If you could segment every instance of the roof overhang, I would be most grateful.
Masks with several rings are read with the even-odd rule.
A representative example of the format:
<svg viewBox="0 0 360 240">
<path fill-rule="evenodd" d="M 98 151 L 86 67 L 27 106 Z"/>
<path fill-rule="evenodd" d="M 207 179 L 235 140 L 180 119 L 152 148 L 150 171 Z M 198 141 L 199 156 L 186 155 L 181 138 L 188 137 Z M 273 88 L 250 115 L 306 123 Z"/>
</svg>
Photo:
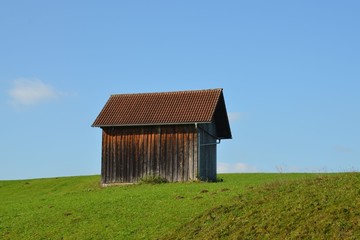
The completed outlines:
<svg viewBox="0 0 360 240">
<path fill-rule="evenodd" d="M 172 125 L 190 125 L 199 124 L 203 124 L 212 123 L 210 122 L 183 122 L 179 123 L 155 123 L 137 124 L 132 124 L 114 125 L 94 125 L 94 124 L 90 127 L 97 127 L 101 128 L 110 127 L 132 127 L 137 126 L 135 127 L 144 126 L 155 126 Z"/>
</svg>

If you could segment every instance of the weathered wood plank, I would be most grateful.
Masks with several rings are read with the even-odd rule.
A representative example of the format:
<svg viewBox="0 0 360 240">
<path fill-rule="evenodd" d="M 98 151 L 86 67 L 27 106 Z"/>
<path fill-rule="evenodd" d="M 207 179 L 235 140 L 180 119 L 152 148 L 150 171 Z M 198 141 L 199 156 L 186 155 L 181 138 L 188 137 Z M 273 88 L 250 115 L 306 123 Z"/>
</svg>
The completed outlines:
<svg viewBox="0 0 360 240">
<path fill-rule="evenodd" d="M 112 177 L 111 177 L 113 182 L 117 181 L 116 180 L 116 166 L 117 168 L 116 160 L 117 156 L 116 151 L 116 130 L 113 130 L 113 133 L 111 137 L 112 146 L 111 150 L 112 148 L 112 167 L 111 171 Z"/>
<path fill-rule="evenodd" d="M 115 156 L 115 164 L 116 164 L 114 173 L 115 177 L 114 175 L 115 182 L 119 182 L 120 180 L 119 171 L 120 167 L 119 158 L 120 160 L 119 144 L 119 140 L 120 136 L 117 130 L 117 132 L 114 137 L 114 142 L 115 148 L 114 146 Z"/>
<path fill-rule="evenodd" d="M 188 150 L 189 148 L 188 155 L 188 180 L 193 180 L 195 179 L 194 176 L 194 142 L 193 143 L 194 138 L 194 136 L 193 138 L 194 133 L 193 129 L 192 129 L 188 136 L 188 144 L 189 142 Z"/>
<path fill-rule="evenodd" d="M 173 181 L 173 157 L 174 159 L 173 152 L 173 130 L 169 125 L 168 130 L 167 138 L 166 140 L 168 144 L 167 145 L 167 150 L 166 148 L 167 156 L 167 167 L 166 179 L 170 181 Z"/>
<path fill-rule="evenodd" d="M 184 146 L 184 141 L 183 137 L 184 135 L 182 131 L 179 131 L 177 135 L 178 145 L 178 181 L 184 181 Z M 180 130 L 179 128 L 178 130 Z"/>
<path fill-rule="evenodd" d="M 107 135 L 106 137 L 107 147 L 106 145 L 107 151 L 106 155 L 107 155 L 106 159 L 107 167 L 106 171 L 107 171 L 106 175 L 107 181 L 111 182 L 111 178 L 110 174 L 111 168 L 111 150 L 110 145 L 111 141 L 110 139 L 110 135 Z"/>
<path fill-rule="evenodd" d="M 161 126 L 157 127 L 155 137 L 155 162 L 156 160 L 155 169 L 155 175 L 160 176 L 160 161 L 161 157 L 160 155 L 161 137 Z"/>
<path fill-rule="evenodd" d="M 188 181 L 189 179 L 188 173 L 189 163 L 189 144 L 188 140 L 189 130 L 187 126 L 184 126 L 184 131 L 182 135 L 183 139 L 183 177 L 182 181 Z"/>
<path fill-rule="evenodd" d="M 131 182 L 130 175 L 131 168 L 130 163 L 131 146 L 130 145 L 130 137 L 126 128 L 124 128 L 125 140 L 125 147 L 126 151 L 125 154 L 125 159 L 126 169 L 125 178 L 127 182 Z"/>
<path fill-rule="evenodd" d="M 106 162 L 106 153 L 107 149 L 106 140 L 106 134 L 104 130 L 102 132 L 102 149 L 101 172 L 101 181 L 102 183 L 106 183 L 106 169 L 107 165 Z"/>
<path fill-rule="evenodd" d="M 143 141 L 142 158 L 142 172 L 141 176 L 143 179 L 146 175 L 147 169 L 147 138 L 146 131 L 143 127 L 142 129 Z"/>
<path fill-rule="evenodd" d="M 166 138 L 167 129 L 165 126 L 162 130 L 161 128 L 160 137 L 160 145 L 159 143 L 160 151 L 159 161 L 160 169 L 159 167 L 160 171 L 159 174 L 162 178 L 166 178 L 166 161 L 167 163 L 166 156 L 166 147 L 167 149 Z"/>
<path fill-rule="evenodd" d="M 118 150 L 117 148 L 119 158 L 118 160 L 119 168 L 119 172 L 117 174 L 119 175 L 118 178 L 120 182 L 122 182 L 124 181 L 123 176 L 124 166 L 125 168 L 124 159 L 124 134 L 123 134 L 121 129 L 118 129 L 119 141 L 118 146 Z"/>
<path fill-rule="evenodd" d="M 140 180 L 143 176 L 143 162 L 144 164 L 143 158 L 144 160 L 143 153 L 143 148 L 144 144 L 143 139 L 143 128 L 141 128 L 139 132 L 139 142 L 138 159 L 138 171 L 137 176 L 138 174 L 138 180 Z"/>
<path fill-rule="evenodd" d="M 193 136 L 194 137 L 193 144 L 193 155 L 194 159 L 193 163 L 194 167 L 194 176 L 197 180 L 199 176 L 198 161 L 199 163 L 199 145 L 200 143 L 198 137 L 198 132 L 196 131 Z"/>
<path fill-rule="evenodd" d="M 172 137 L 172 148 L 173 156 L 172 177 L 172 181 L 176 182 L 176 181 L 180 180 L 178 178 L 178 146 L 177 131 L 176 127 L 174 127 Z"/>
<path fill-rule="evenodd" d="M 136 129 L 134 129 L 132 135 L 131 133 L 132 139 L 132 158 L 131 160 L 133 164 L 132 173 L 132 177 L 134 182 L 138 181 L 137 180 L 137 161 L 138 143 L 137 132 L 138 128 Z"/>
</svg>

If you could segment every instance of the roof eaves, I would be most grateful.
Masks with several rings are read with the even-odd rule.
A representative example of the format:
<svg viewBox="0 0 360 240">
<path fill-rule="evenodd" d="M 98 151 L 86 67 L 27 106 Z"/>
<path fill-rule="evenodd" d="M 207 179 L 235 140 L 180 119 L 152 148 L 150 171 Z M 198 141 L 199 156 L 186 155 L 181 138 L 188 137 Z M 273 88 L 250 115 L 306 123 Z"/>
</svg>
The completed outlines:
<svg viewBox="0 0 360 240">
<path fill-rule="evenodd" d="M 171 125 L 183 125 L 196 124 L 200 124 L 211 123 L 211 121 L 206 121 L 208 122 L 190 122 L 172 123 L 156 123 L 138 124 L 120 124 L 108 125 L 104 125 L 98 124 L 100 125 L 94 124 L 90 126 L 92 127 L 101 127 L 99 128 L 106 127 L 124 127 L 141 126 L 154 126 Z"/>
</svg>

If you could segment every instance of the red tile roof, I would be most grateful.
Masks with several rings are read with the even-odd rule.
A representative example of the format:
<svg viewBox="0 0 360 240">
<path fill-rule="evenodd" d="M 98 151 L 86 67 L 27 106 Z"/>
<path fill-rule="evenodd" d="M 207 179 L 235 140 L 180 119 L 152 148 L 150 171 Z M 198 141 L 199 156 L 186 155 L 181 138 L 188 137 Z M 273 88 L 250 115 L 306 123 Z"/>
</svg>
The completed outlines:
<svg viewBox="0 0 360 240">
<path fill-rule="evenodd" d="M 151 125 L 174 124 L 197 123 L 208 123 L 214 121 L 214 117 L 219 101 L 221 101 L 222 108 L 226 107 L 223 98 L 222 89 L 210 89 L 208 90 L 182 91 L 172 92 L 147 93 L 129 94 L 116 94 L 111 96 L 98 116 L 92 126 L 95 127 L 121 126 L 138 125 Z M 225 108 L 225 115 L 225 122 L 228 125 L 227 113 Z M 229 136 L 231 137 L 229 126 Z"/>
</svg>

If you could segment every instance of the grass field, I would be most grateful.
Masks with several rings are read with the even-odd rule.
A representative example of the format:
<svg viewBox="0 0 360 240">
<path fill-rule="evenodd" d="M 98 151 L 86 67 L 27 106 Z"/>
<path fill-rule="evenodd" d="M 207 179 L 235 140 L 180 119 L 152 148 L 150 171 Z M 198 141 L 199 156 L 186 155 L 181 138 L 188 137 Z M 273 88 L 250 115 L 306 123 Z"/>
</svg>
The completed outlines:
<svg viewBox="0 0 360 240">
<path fill-rule="evenodd" d="M 100 176 L 92 176 L 57 178 L 14 181 L 0 181 L 0 239 L 128 239 L 189 238 L 196 238 L 200 239 L 217 235 L 208 229 L 199 227 L 210 214 L 221 215 L 229 222 L 226 214 L 222 214 L 225 208 L 234 209 L 234 213 L 240 219 L 242 212 L 241 204 L 261 206 L 260 201 L 266 202 L 270 201 L 287 207 L 292 200 L 285 186 L 291 186 L 296 190 L 290 190 L 299 195 L 301 191 L 290 184 L 294 180 L 299 181 L 303 184 L 307 184 L 304 179 L 315 179 L 324 175 L 314 174 L 258 174 L 228 174 L 218 175 L 225 181 L 214 183 L 194 182 L 190 183 L 142 184 L 101 188 L 99 184 Z M 224 221 L 216 222 L 222 218 L 215 218 L 204 225 L 217 232 L 222 232 L 216 227 Z M 241 232 L 234 232 L 228 231 L 224 236 L 232 236 Z M 343 186 L 339 185 L 339 193 L 344 194 Z M 320 185 L 312 187 L 314 195 L 317 187 L 321 189 Z M 250 220 L 254 214 L 245 215 Z M 287 197 L 281 198 L 284 192 Z M 188 228 L 189 235 L 185 234 Z"/>
<path fill-rule="evenodd" d="M 254 189 L 250 192 L 240 195 L 231 204 L 221 205 L 208 210 L 163 238 L 166 239 L 360 239 L 360 174 L 355 173 L 325 175 L 291 182 L 274 182 Z"/>
</svg>

